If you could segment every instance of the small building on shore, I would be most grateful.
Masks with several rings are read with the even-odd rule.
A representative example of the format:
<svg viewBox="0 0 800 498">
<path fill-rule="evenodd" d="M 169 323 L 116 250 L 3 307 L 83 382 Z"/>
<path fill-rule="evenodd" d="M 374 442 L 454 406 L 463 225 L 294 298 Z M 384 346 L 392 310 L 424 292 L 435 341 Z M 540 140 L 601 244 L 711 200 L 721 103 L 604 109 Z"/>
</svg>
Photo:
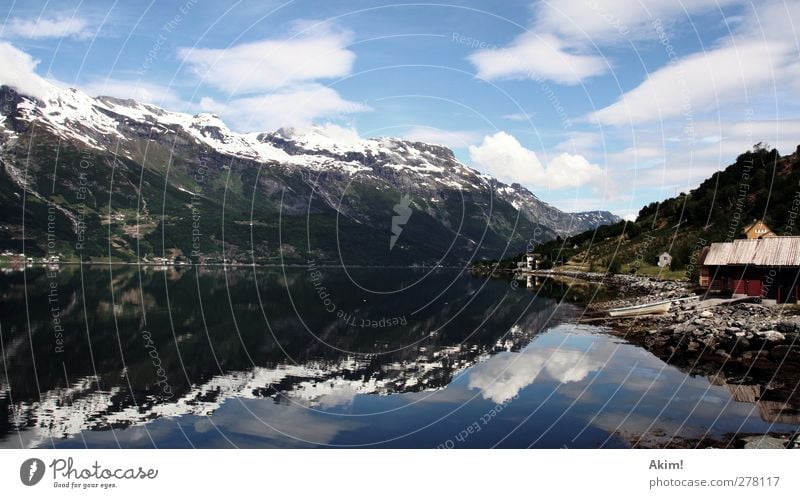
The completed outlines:
<svg viewBox="0 0 800 498">
<path fill-rule="evenodd" d="M 710 291 L 729 293 L 735 297 L 752 296 L 779 303 L 796 302 L 800 299 L 800 288 L 798 280 L 800 276 L 800 237 L 795 236 L 740 239 L 723 243 L 714 243 L 700 254 L 700 286 Z"/>
<path fill-rule="evenodd" d="M 747 239 L 756 239 L 772 237 L 776 237 L 776 235 L 766 224 L 763 220 L 755 220 L 749 225 L 742 230 Z"/>
<path fill-rule="evenodd" d="M 664 252 L 659 255 L 657 264 L 659 268 L 665 269 L 663 268 L 669 269 L 671 265 L 672 261 L 672 257 L 668 252 Z"/>
<path fill-rule="evenodd" d="M 541 259 L 541 255 L 537 253 L 527 252 L 525 256 L 525 269 L 530 270 L 537 270 Z"/>
</svg>

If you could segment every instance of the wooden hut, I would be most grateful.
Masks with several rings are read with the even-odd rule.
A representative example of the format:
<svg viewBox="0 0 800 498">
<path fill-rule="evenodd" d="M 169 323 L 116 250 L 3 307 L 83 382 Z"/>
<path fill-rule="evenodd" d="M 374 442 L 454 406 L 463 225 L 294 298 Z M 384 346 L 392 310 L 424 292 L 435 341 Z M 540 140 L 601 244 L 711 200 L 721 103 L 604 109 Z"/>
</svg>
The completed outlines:
<svg viewBox="0 0 800 498">
<path fill-rule="evenodd" d="M 709 290 L 729 293 L 735 296 L 755 296 L 781 303 L 788 302 L 797 302 L 800 295 L 798 288 L 798 276 L 800 276 L 800 237 L 773 237 L 735 240 L 727 243 L 714 243 L 700 257 L 700 285 Z"/>
</svg>

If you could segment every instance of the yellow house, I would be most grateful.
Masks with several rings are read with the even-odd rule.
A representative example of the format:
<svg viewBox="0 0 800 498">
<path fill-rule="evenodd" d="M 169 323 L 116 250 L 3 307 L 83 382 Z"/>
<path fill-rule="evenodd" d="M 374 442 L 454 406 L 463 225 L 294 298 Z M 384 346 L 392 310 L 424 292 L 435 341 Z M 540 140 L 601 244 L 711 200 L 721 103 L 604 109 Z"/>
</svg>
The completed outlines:
<svg viewBox="0 0 800 498">
<path fill-rule="evenodd" d="M 776 234 L 761 220 L 754 220 L 754 222 L 744 228 L 744 233 L 747 239 L 758 239 L 772 237 L 776 237 Z"/>
</svg>

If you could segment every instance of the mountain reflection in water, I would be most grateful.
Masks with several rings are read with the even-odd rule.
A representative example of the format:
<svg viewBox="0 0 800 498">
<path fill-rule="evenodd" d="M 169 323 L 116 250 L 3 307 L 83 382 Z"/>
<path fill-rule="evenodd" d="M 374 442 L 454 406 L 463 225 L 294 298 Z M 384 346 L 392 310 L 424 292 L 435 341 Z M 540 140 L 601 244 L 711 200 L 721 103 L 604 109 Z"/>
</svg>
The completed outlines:
<svg viewBox="0 0 800 498">
<path fill-rule="evenodd" d="M 573 287 L 554 281 L 527 281 L 524 290 L 508 281 L 475 279 L 456 270 L 424 270 L 232 269 L 189 268 L 158 271 L 134 268 L 66 267 L 57 272 L 29 270 L 2 275 L 2 350 L 5 368 L 0 376 L 0 444 L 4 447 L 60 446 L 119 447 L 270 447 L 274 446 L 511 447 L 625 447 L 647 438 L 668 441 L 736 433 L 795 430 L 797 421 L 776 416 L 760 417 L 759 394 L 728 389 L 723 378 L 694 377 L 668 365 L 646 351 L 604 333 L 602 329 L 568 323 L 598 289 L 590 285 Z"/>
</svg>

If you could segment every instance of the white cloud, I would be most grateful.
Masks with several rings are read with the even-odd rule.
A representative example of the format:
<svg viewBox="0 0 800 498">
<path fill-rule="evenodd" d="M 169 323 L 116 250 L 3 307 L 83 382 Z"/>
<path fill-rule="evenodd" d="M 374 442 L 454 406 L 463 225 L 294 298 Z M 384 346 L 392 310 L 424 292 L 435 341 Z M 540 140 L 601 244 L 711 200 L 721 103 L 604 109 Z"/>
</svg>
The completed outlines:
<svg viewBox="0 0 800 498">
<path fill-rule="evenodd" d="M 208 97 L 202 99 L 200 105 L 205 110 L 217 113 L 231 123 L 233 127 L 241 131 L 270 131 L 287 126 L 302 127 L 310 124 L 317 120 L 333 118 L 346 114 L 371 110 L 367 105 L 343 99 L 335 90 L 319 84 L 310 84 L 269 94 L 233 99 L 226 102 L 220 102 Z"/>
<path fill-rule="evenodd" d="M 586 158 L 578 154 L 562 153 L 549 160 L 545 173 L 552 185 L 554 183 L 559 186 L 552 188 L 559 188 L 574 187 L 599 180 L 604 176 L 603 170 L 596 164 L 590 163 Z"/>
<path fill-rule="evenodd" d="M 314 125 L 312 130 L 315 136 L 314 139 L 321 146 L 327 148 L 333 148 L 337 145 L 348 147 L 357 147 L 362 140 L 361 137 L 356 129 L 328 122 L 323 124 Z M 324 141 L 330 141 L 327 143 Z"/>
<path fill-rule="evenodd" d="M 407 140 L 443 145 L 452 148 L 463 148 L 475 143 L 481 138 L 481 134 L 473 131 L 459 131 L 445 130 L 429 127 L 420 126 L 411 128 L 402 135 Z"/>
<path fill-rule="evenodd" d="M 542 79 L 564 84 L 577 84 L 586 78 L 603 74 L 608 68 L 601 57 L 579 53 L 554 35 L 527 32 L 521 35 L 508 47 L 482 50 L 472 54 L 467 58 L 477 67 L 478 77 L 489 80 L 502 79 Z"/>
<path fill-rule="evenodd" d="M 759 5 L 758 12 L 758 25 L 752 26 L 752 30 L 757 33 L 777 38 L 788 38 L 796 39 L 798 16 L 800 16 L 800 3 L 780 0 L 772 0 Z M 754 6 L 748 3 L 749 10 L 743 13 L 747 18 L 751 18 Z"/>
<path fill-rule="evenodd" d="M 46 79 L 40 76 L 35 72 L 39 62 L 27 53 L 6 42 L 0 42 L 0 84 L 7 85 L 23 94 L 42 99 L 46 96 L 47 92 L 54 87 L 62 87 L 74 86 L 91 96 L 111 96 L 119 98 L 131 98 L 141 102 L 151 103 L 176 111 L 186 108 L 187 104 L 181 99 L 177 92 L 167 87 L 151 83 L 110 79 L 100 79 L 77 85 L 72 85 L 52 79 Z"/>
<path fill-rule="evenodd" d="M 87 20 L 81 18 L 65 16 L 59 16 L 51 18 L 38 18 L 34 19 L 12 18 L 8 22 L 0 32 L 4 37 L 33 39 L 56 38 L 74 37 L 83 38 L 90 36 L 88 29 L 89 24 Z"/>
<path fill-rule="evenodd" d="M 628 209 L 626 210 L 618 211 L 616 214 L 620 216 L 626 221 L 635 222 L 638 217 L 638 210 L 632 209 Z"/>
<path fill-rule="evenodd" d="M 503 403 L 514 397 L 523 389 L 534 382 L 545 371 L 552 379 L 562 383 L 580 382 L 590 374 L 603 366 L 604 362 L 580 351 L 549 348 L 543 349 L 529 348 L 519 354 L 508 353 L 499 355 L 473 368 L 469 375 L 468 388 L 481 390 L 483 397 L 497 403 Z"/>
<path fill-rule="evenodd" d="M 174 111 L 186 110 L 187 105 L 174 90 L 160 85 L 142 82 L 110 79 L 96 80 L 81 84 L 73 85 L 52 79 L 45 79 L 34 72 L 40 62 L 27 53 L 6 42 L 0 42 L 0 84 L 10 86 L 20 93 L 26 95 L 45 100 L 47 93 L 55 87 L 65 88 L 72 86 L 94 97 L 101 96 L 109 96 L 126 99 L 131 98 L 141 102 L 155 104 Z"/>
<path fill-rule="evenodd" d="M 272 90 L 319 79 L 341 77 L 350 74 L 356 55 L 346 47 L 352 37 L 346 32 L 335 32 L 328 29 L 311 29 L 287 39 L 268 39 L 222 49 L 200 48 L 182 48 L 178 54 L 189 66 L 193 72 L 215 87 L 231 93 L 247 93 Z"/>
<path fill-rule="evenodd" d="M 301 20 L 293 23 L 291 36 L 284 39 L 266 39 L 225 48 L 184 48 L 179 50 L 179 55 L 194 73 L 203 79 L 203 83 L 229 93 L 230 98 L 224 101 L 216 97 L 206 96 L 201 101 L 202 108 L 219 114 L 240 131 L 269 131 L 282 127 L 304 127 L 317 121 L 370 110 L 365 104 L 344 99 L 335 89 L 320 84 L 318 80 L 342 77 L 350 75 L 356 56 L 347 47 L 352 37 L 349 31 L 338 30 L 328 24 L 314 21 Z"/>
<path fill-rule="evenodd" d="M 775 0 L 753 3 L 742 0 L 700 0 L 688 3 L 659 0 L 643 3 L 638 0 L 592 0 L 585 2 L 554 0 L 534 4 L 530 31 L 558 40 L 555 47 L 570 54 L 591 55 L 590 46 L 604 54 L 609 46 L 619 48 L 633 41 L 635 49 L 646 48 L 644 64 L 652 62 L 648 54 L 673 55 L 673 61 L 661 66 L 606 107 L 585 116 L 588 120 L 611 126 L 595 131 L 571 131 L 551 150 L 586 156 L 605 166 L 608 178 L 603 195 L 615 212 L 631 216 L 647 201 L 672 195 L 676 189 L 687 191 L 716 171 L 723 169 L 754 142 L 765 141 L 786 154 L 794 151 L 800 140 L 800 120 L 776 119 L 798 115 L 791 97 L 800 91 L 800 60 L 797 56 L 796 28 L 800 23 L 800 3 Z M 502 151 L 478 157 L 492 173 L 510 179 L 539 180 L 552 163 L 512 142 L 506 145 L 517 153 L 504 155 Z M 531 35 L 517 37 L 508 48 L 474 53 L 493 56 L 483 68 L 489 74 L 506 78 L 525 78 L 526 60 L 520 56 Z M 698 24 L 706 52 L 684 55 L 687 39 L 696 37 L 683 28 L 688 20 Z M 721 22 L 723 14 L 748 20 L 728 27 Z M 571 193 L 564 192 L 549 200 L 563 207 Z M 717 31 L 729 34 L 709 43 L 707 36 Z M 661 40 L 653 20 L 658 20 L 665 40 Z M 678 52 L 678 58 L 663 44 L 668 41 Z M 550 79 L 561 82 L 558 72 Z M 502 118 L 525 118 L 519 114 Z M 549 78 L 541 70 L 538 77 Z"/>
<path fill-rule="evenodd" d="M 501 118 L 512 121 L 532 121 L 534 118 L 534 114 L 530 113 L 522 112 L 517 113 L 513 113 L 502 115 Z"/>
<path fill-rule="evenodd" d="M 613 152 L 607 153 L 604 158 L 606 163 L 611 164 L 630 164 L 639 167 L 646 167 L 661 164 L 663 164 L 667 151 L 663 144 L 658 148 L 660 141 L 651 139 L 644 139 L 641 143 L 637 143 L 635 147 L 629 147 Z"/>
<path fill-rule="evenodd" d="M 597 132 L 590 132 L 576 131 L 567 133 L 567 138 L 555 146 L 555 150 L 575 153 L 580 152 L 584 153 L 593 150 L 602 145 L 606 138 L 601 134 Z"/>
<path fill-rule="evenodd" d="M 694 0 L 690 2 L 670 0 L 649 0 L 645 2 L 638 0 L 591 0 L 585 1 L 563 0 L 550 0 L 536 4 L 534 29 L 554 33 L 566 39 L 586 43 L 601 43 L 639 38 L 651 38 L 654 32 L 648 25 L 657 19 L 663 24 L 669 24 L 675 19 L 687 20 L 688 16 L 742 0 Z"/>
<path fill-rule="evenodd" d="M 688 56 L 662 68 L 649 75 L 643 83 L 626 93 L 614 103 L 589 115 L 589 119 L 602 124 L 615 125 L 650 122 L 683 115 L 690 116 L 731 103 L 744 102 L 757 95 L 755 90 L 775 83 L 773 79 L 783 65 L 792 60 L 792 45 L 778 42 L 750 41 L 750 42 L 724 46 L 709 51 Z"/>
<path fill-rule="evenodd" d="M 591 163 L 581 155 L 575 154 L 563 153 L 551 159 L 547 165 L 543 165 L 536 153 L 522 146 L 515 137 L 504 132 L 499 132 L 491 136 L 485 136 L 480 146 L 471 146 L 469 150 L 471 159 L 479 169 L 504 181 L 524 183 L 535 188 L 549 188 L 555 190 L 576 187 L 589 183 L 601 181 L 605 173 L 598 165 Z"/>
<path fill-rule="evenodd" d="M 520 78 L 548 80 L 563 84 L 577 84 L 589 77 L 601 75 L 609 70 L 608 63 L 596 51 L 609 44 L 639 39 L 653 40 L 656 36 L 653 23 L 657 21 L 667 30 L 676 20 L 686 21 L 688 16 L 695 16 L 732 3 L 746 3 L 742 0 L 698 0 L 690 2 L 677 2 L 673 0 L 652 0 L 645 3 L 640 0 L 591 0 L 582 2 L 571 0 L 553 0 L 546 2 L 537 2 L 534 7 L 534 20 L 527 32 L 518 36 L 509 46 L 481 50 L 468 57 L 478 69 L 478 76 L 487 79 Z"/>
<path fill-rule="evenodd" d="M 35 69 L 39 62 L 28 54 L 18 49 L 6 42 L 0 42 L 0 84 L 9 86 L 21 93 L 41 99 L 45 96 L 50 87 L 49 83 L 35 73 Z"/>
<path fill-rule="evenodd" d="M 239 131 L 271 131 L 283 126 L 306 126 L 317 120 L 335 118 L 347 114 L 372 110 L 368 106 L 342 98 L 336 91 L 317 83 L 297 85 L 268 94 L 236 98 L 223 102 L 207 97 L 201 100 L 199 107 L 185 102 L 176 91 L 171 88 L 151 83 L 111 79 L 101 79 L 78 85 L 79 89 L 93 96 L 107 95 L 119 98 L 130 98 L 164 107 L 169 110 L 188 112 L 203 110 L 214 112 L 220 115 Z M 0 83 L 11 87 L 24 94 L 43 99 L 52 85 L 68 86 L 58 82 L 51 82 L 37 75 L 35 70 L 39 62 L 29 55 L 6 42 L 0 42 Z"/>
</svg>

